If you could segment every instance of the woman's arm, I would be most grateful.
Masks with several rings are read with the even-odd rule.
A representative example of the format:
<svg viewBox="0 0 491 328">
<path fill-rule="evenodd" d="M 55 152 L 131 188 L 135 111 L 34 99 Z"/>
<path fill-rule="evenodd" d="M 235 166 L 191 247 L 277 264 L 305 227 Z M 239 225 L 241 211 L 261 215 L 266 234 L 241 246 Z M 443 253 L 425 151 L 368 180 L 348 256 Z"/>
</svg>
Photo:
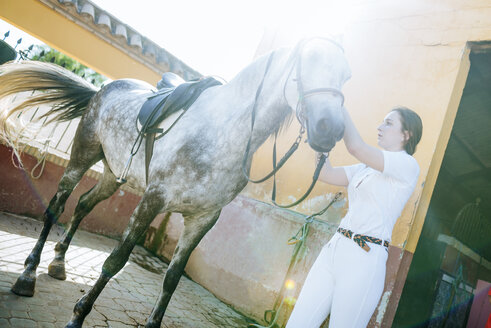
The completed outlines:
<svg viewBox="0 0 491 328">
<path fill-rule="evenodd" d="M 326 183 L 334 185 L 343 186 L 347 186 L 349 182 L 344 169 L 341 167 L 332 167 L 332 166 L 328 158 L 327 158 L 324 166 L 319 175 L 319 180 Z"/>
<path fill-rule="evenodd" d="M 384 157 L 382 151 L 375 147 L 369 145 L 364 142 L 357 130 L 347 110 L 343 107 L 343 112 L 345 127 L 344 137 L 343 138 L 348 151 L 352 155 L 360 161 L 368 166 L 381 172 L 383 172 L 384 168 Z"/>
</svg>

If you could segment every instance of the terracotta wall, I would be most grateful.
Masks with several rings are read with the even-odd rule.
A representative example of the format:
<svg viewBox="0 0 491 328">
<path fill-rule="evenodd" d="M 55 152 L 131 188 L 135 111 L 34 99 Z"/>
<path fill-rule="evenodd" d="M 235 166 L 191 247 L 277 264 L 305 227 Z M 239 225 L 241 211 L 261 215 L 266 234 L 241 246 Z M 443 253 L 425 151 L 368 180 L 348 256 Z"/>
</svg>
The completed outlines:
<svg viewBox="0 0 491 328">
<path fill-rule="evenodd" d="M 31 170 L 37 163 L 37 159 L 30 155 L 24 155 L 22 159 L 26 170 L 17 169 L 12 163 L 11 150 L 0 143 L 0 211 L 4 211 L 32 217 L 40 217 L 44 212 L 50 200 L 56 192 L 58 183 L 64 171 L 63 167 L 47 161 L 43 173 L 39 179 L 33 179 L 30 174 Z M 81 229 L 113 237 L 119 237 L 124 230 L 134 209 L 139 201 L 140 197 L 125 191 L 119 191 L 103 203 L 97 205 L 81 224 Z M 85 175 L 66 203 L 65 210 L 59 221 L 61 223 L 67 223 L 70 219 L 80 196 L 89 190 L 98 181 Z"/>
</svg>

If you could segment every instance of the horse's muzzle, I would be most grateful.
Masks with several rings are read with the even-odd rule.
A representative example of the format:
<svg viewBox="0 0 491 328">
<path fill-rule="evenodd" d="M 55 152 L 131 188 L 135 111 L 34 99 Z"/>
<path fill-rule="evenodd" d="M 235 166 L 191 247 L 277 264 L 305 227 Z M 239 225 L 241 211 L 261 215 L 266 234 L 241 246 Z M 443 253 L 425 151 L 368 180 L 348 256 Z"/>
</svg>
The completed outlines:
<svg viewBox="0 0 491 328">
<path fill-rule="evenodd" d="M 344 135 L 344 124 L 337 124 L 328 119 L 323 119 L 312 125 L 307 124 L 308 138 L 309 145 L 317 152 L 329 152 L 335 145 Z"/>
<path fill-rule="evenodd" d="M 334 147 L 336 143 L 335 140 L 329 141 L 331 142 L 325 142 L 321 144 L 319 144 L 314 141 L 310 138 L 309 137 L 308 142 L 309 144 L 312 149 L 318 152 L 330 152 L 333 147 Z"/>
</svg>

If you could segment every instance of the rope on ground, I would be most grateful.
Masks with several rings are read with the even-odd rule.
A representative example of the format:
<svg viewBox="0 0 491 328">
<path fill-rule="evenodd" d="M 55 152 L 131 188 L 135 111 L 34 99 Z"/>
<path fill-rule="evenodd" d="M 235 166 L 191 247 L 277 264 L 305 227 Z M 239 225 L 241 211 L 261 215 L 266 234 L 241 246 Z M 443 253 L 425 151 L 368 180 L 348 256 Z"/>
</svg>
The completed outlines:
<svg viewBox="0 0 491 328">
<path fill-rule="evenodd" d="M 272 310 L 266 310 L 264 314 L 264 320 L 269 326 L 264 326 L 257 324 L 249 324 L 247 328 L 269 328 L 278 327 L 276 323 L 280 312 L 284 304 L 288 297 L 284 296 L 287 281 L 290 274 L 300 260 L 298 256 L 300 252 L 305 246 L 310 224 L 314 221 L 323 222 L 314 218 L 325 213 L 335 202 L 339 200 L 342 195 L 342 192 L 337 192 L 333 198 L 325 208 L 318 212 L 304 218 L 304 223 L 294 236 L 289 239 L 287 243 L 289 245 L 294 245 L 294 248 L 288 269 L 284 279 L 279 293 L 276 299 Z"/>
</svg>

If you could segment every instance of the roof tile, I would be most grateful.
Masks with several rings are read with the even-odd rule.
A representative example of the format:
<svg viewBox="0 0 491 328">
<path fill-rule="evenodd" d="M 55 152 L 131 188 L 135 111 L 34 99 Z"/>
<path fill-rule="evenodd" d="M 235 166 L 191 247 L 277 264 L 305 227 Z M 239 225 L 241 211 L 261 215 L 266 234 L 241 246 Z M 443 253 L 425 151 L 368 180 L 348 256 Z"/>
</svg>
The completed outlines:
<svg viewBox="0 0 491 328">
<path fill-rule="evenodd" d="M 37 0 L 55 9 L 63 15 L 102 39 L 129 53 L 136 54 L 138 59 L 145 63 L 149 67 L 161 74 L 169 70 L 180 75 L 188 80 L 198 78 L 202 76 L 201 74 L 187 65 L 160 46 L 115 17 L 109 13 L 103 10 L 89 0 Z"/>
</svg>

